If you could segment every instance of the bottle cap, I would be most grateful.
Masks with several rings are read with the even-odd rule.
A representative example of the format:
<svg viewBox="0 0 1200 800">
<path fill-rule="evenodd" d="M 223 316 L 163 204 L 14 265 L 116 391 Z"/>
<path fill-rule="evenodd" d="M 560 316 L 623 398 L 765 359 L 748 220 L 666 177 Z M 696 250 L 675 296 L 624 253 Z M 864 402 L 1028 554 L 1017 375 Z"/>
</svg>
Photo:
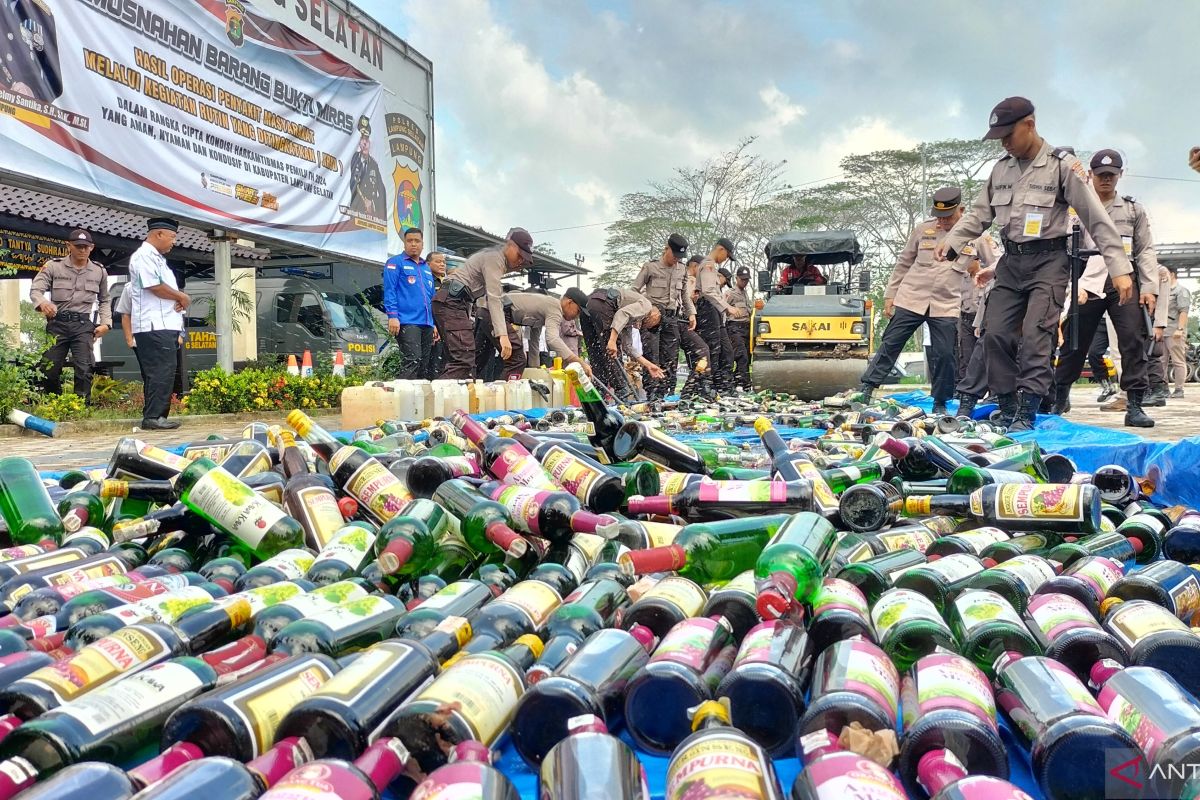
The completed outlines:
<svg viewBox="0 0 1200 800">
<path fill-rule="evenodd" d="M 286 423 L 302 436 L 307 436 L 311 431 L 313 422 L 306 413 L 296 409 L 287 414 Z"/>
<path fill-rule="evenodd" d="M 485 531 L 486 538 L 510 556 L 518 559 L 524 556 L 529 550 L 529 542 L 501 521 L 496 520 L 486 526 Z"/>
<path fill-rule="evenodd" d="M 344 520 L 350 520 L 358 514 L 359 510 L 359 503 L 353 497 L 344 497 L 338 500 L 338 507 Z"/>
<path fill-rule="evenodd" d="M 714 718 L 727 725 L 731 723 L 731 715 L 728 698 L 721 698 L 717 700 L 704 701 L 699 705 L 687 710 L 688 716 L 692 723 L 691 728 L 693 732 L 699 730 L 707 719 Z"/>
<path fill-rule="evenodd" d="M 535 664 L 525 672 L 526 681 L 530 686 L 534 685 L 551 676 L 553 672 L 548 666 L 541 664 Z"/>
<path fill-rule="evenodd" d="M 281 740 L 260 756 L 246 763 L 247 769 L 259 776 L 267 787 L 274 785 L 292 770 L 313 760 L 315 755 L 304 737 L 288 737 Z"/>
<path fill-rule="evenodd" d="M 1100 609 L 1102 616 L 1108 614 L 1113 609 L 1124 602 L 1123 599 L 1116 597 L 1108 597 L 1101 602 Z"/>
<path fill-rule="evenodd" d="M 544 643 L 538 636 L 531 634 L 527 634 L 517 638 L 514 643 L 525 647 L 531 651 L 535 659 L 540 657 L 544 649 Z"/>
<path fill-rule="evenodd" d="M 197 746 L 189 742 L 179 742 L 163 750 L 161 754 L 150 760 L 128 771 L 128 776 L 135 787 L 143 788 L 161 780 L 185 764 L 204 758 L 206 754 Z"/>
<path fill-rule="evenodd" d="M 618 562 L 623 572 L 631 575 L 673 571 L 680 569 L 687 565 L 688 558 L 686 549 L 680 545 L 673 544 L 623 553 L 619 558 Z"/>
<path fill-rule="evenodd" d="M 939 748 L 926 752 L 919 760 L 917 766 L 917 781 L 931 797 L 936 795 L 944 788 L 966 777 L 968 773 L 962 764 L 949 750 Z"/>
<path fill-rule="evenodd" d="M 994 559 L 990 557 L 986 557 L 982 559 L 981 558 L 981 562 L 986 569 L 990 569 L 994 567 L 999 563 Z"/>
<path fill-rule="evenodd" d="M 23 723 L 23 719 L 11 714 L 0 717 L 0 742 Z"/>
<path fill-rule="evenodd" d="M 412 543 L 402 537 L 398 537 L 391 540 L 379 555 L 378 560 L 380 568 L 385 575 L 390 575 L 399 571 L 410 560 L 413 550 Z"/>
<path fill-rule="evenodd" d="M 627 506 L 629 513 L 634 514 L 667 515 L 671 514 L 673 510 L 670 496 L 664 495 L 657 495 L 649 497 L 634 496 L 628 499 Z"/>
<path fill-rule="evenodd" d="M 399 738 L 392 737 L 382 737 L 368 747 L 353 763 L 361 771 L 369 778 L 379 792 L 383 793 L 392 782 L 403 773 L 410 759 L 410 753 Z"/>
<path fill-rule="evenodd" d="M 1111 677 L 1124 669 L 1122 665 L 1114 660 L 1110 659 L 1101 659 L 1092 666 L 1089 672 L 1089 681 L 1093 687 L 1099 688 L 1103 686 Z"/>
<path fill-rule="evenodd" d="M 652 650 L 658 639 L 650 628 L 640 624 L 635 624 L 629 629 L 628 633 L 642 645 L 648 652 Z"/>
<path fill-rule="evenodd" d="M 492 764 L 492 754 L 486 745 L 474 740 L 466 740 L 455 745 L 448 759 L 451 763 L 461 761 L 474 762 L 488 764 Z"/>
<path fill-rule="evenodd" d="M 794 606 L 794 597 L 797 587 L 797 582 L 793 576 L 785 572 L 773 572 L 770 577 L 759 583 L 756 609 L 760 617 L 765 620 L 777 619 L 785 615 Z"/>
<path fill-rule="evenodd" d="M 770 420 L 765 417 L 759 416 L 754 423 L 754 428 L 756 432 L 760 437 L 767 431 L 773 429 L 773 425 Z"/>
<path fill-rule="evenodd" d="M 885 435 L 874 442 L 883 450 L 895 458 L 900 459 L 906 457 L 910 451 L 908 444 L 903 441 L 892 436 Z"/>
<path fill-rule="evenodd" d="M 266 642 L 259 636 L 251 634 L 243 637 L 229 644 L 201 654 L 200 658 L 217 672 L 221 676 L 239 672 L 263 660 L 268 654 Z"/>
<path fill-rule="evenodd" d="M 931 514 L 932 495 L 913 495 L 904 499 L 904 511 L 907 516 L 921 516 Z"/>
<path fill-rule="evenodd" d="M 1144 543 L 1140 539 L 1133 537 L 1126 537 L 1133 548 L 1135 555 L 1140 555 L 1144 549 Z"/>
</svg>

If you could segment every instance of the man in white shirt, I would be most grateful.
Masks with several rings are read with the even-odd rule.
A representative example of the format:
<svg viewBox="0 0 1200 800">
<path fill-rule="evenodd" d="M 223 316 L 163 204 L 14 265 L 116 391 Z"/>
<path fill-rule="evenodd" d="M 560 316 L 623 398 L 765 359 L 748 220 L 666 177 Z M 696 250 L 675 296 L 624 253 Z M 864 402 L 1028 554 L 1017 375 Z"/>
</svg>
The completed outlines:
<svg viewBox="0 0 1200 800">
<path fill-rule="evenodd" d="M 180 223 L 168 218 L 149 219 L 146 239 L 130 259 L 129 282 L 131 326 L 144 379 L 144 408 L 141 428 L 149 430 L 165 430 L 178 428 L 181 423 L 168 419 L 176 369 L 178 341 L 184 327 L 183 313 L 190 305 L 190 297 L 178 289 L 177 282 L 165 259 L 165 254 L 173 248 Z"/>
</svg>

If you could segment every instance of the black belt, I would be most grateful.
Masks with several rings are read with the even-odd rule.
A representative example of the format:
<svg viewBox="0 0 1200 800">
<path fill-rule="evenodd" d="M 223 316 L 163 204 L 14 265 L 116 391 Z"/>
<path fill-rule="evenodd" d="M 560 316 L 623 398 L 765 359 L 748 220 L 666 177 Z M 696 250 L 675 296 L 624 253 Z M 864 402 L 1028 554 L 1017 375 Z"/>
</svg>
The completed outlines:
<svg viewBox="0 0 1200 800">
<path fill-rule="evenodd" d="M 91 317 L 89 315 L 77 312 L 61 311 L 54 316 L 64 322 L 91 322 Z"/>
<path fill-rule="evenodd" d="M 1029 255 L 1066 250 L 1068 237 L 1063 237 L 1018 243 L 1005 239 L 1001 241 L 1007 255 Z"/>
</svg>

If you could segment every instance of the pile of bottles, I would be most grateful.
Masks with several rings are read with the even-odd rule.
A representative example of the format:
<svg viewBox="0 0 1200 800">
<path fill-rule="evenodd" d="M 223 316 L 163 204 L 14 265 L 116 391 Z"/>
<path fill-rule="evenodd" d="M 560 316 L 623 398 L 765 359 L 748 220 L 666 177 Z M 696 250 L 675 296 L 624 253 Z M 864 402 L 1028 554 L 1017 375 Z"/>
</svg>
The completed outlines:
<svg viewBox="0 0 1200 800">
<path fill-rule="evenodd" d="M 784 798 L 775 760 L 803 764 L 787 795 L 795 800 L 1030 799 L 1010 778 L 1029 764 L 1038 795 L 1056 799 L 1105 797 L 1115 768 L 1133 764 L 1155 797 L 1194 798 L 1200 790 L 1191 769 L 1200 752 L 1200 512 L 1154 505 L 1146 485 L 1115 464 L 1084 475 L 1067 460 L 968 420 L 931 419 L 907 409 L 822 410 L 819 439 L 787 439 L 794 411 L 755 413 L 755 445 L 668 434 L 665 410 L 608 408 L 582 369 L 569 370 L 581 408 L 480 422 L 461 410 L 431 422 L 390 422 L 340 438 L 297 410 L 280 425 L 250 424 L 241 438 L 184 443 L 169 451 L 129 438 L 118 441 L 106 469 L 68 474 L 50 487 L 23 457 L 0 458 L 0 512 L 9 538 L 0 554 L 0 800 L 396 798 L 520 798 L 513 774 L 496 766 L 496 753 L 516 754 L 535 775 L 542 800 Z M 667 759 L 664 775 L 646 775 L 650 757 Z"/>
</svg>

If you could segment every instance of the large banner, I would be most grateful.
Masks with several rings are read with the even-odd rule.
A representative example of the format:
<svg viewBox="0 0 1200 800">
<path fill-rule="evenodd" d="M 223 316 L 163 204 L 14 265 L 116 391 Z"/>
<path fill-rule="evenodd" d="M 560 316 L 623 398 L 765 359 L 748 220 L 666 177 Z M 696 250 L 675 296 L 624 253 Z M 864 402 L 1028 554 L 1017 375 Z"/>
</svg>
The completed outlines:
<svg viewBox="0 0 1200 800">
<path fill-rule="evenodd" d="M 247 0 L 0 0 L 0 168 L 120 201 L 200 220 L 254 238 L 255 234 L 378 262 L 396 251 L 401 227 L 423 226 L 421 184 L 425 128 L 407 116 L 387 112 L 380 79 L 327 52 L 269 14 L 278 0 L 258 0 L 262 14 Z M 384 58 L 376 36 L 366 51 L 367 58 Z"/>
</svg>

